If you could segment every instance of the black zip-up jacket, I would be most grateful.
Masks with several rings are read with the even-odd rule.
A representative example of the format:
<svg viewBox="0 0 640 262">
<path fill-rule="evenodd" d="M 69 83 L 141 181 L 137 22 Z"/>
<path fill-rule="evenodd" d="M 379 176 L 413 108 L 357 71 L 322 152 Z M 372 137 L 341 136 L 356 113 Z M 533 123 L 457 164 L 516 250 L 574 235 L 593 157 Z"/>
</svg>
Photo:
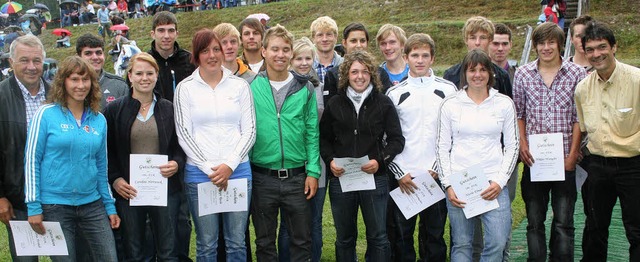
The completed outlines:
<svg viewBox="0 0 640 262">
<path fill-rule="evenodd" d="M 27 133 L 26 108 L 23 95 L 20 89 L 15 77 L 11 76 L 0 83 L 0 198 L 7 198 L 15 209 L 26 211 L 24 188 L 24 153 Z M 40 79 L 44 84 L 46 95 L 49 90 L 49 86 L 44 79 Z"/>
<path fill-rule="evenodd" d="M 371 159 L 376 159 L 379 165 L 376 175 L 386 174 L 386 168 L 396 155 L 403 151 L 405 140 L 402 134 L 399 118 L 392 102 L 388 97 L 378 91 L 374 88 L 371 93 L 364 100 L 358 115 L 356 115 L 355 108 L 351 100 L 347 97 L 346 90 L 342 89 L 338 90 L 338 94 L 332 97 L 326 105 L 320 124 L 320 147 L 321 155 L 328 166 L 335 157 L 354 157 L 358 158 L 366 155 Z M 386 133 L 386 147 L 383 141 L 383 137 Z"/>
<path fill-rule="evenodd" d="M 196 66 L 190 62 L 191 57 L 191 53 L 186 50 L 180 48 L 176 41 L 174 45 L 174 53 L 166 59 L 159 54 L 155 48 L 155 41 L 152 41 L 151 46 L 151 50 L 148 51 L 154 58 L 159 66 L 158 79 L 154 89 L 154 93 L 159 96 L 173 102 L 175 88 L 182 80 L 191 75 L 196 68 Z"/>
<path fill-rule="evenodd" d="M 108 104 L 104 111 L 104 115 L 107 121 L 108 176 L 110 186 L 118 178 L 122 177 L 129 183 L 131 144 L 131 128 L 136 118 L 141 105 L 139 101 L 133 98 L 130 94 L 114 101 Z M 174 112 L 172 103 L 165 99 L 158 99 L 154 108 L 154 115 L 157 126 L 159 141 L 160 154 L 168 155 L 168 160 L 173 160 L 177 162 L 179 167 L 178 172 L 169 178 L 168 191 L 170 193 L 176 192 L 181 190 L 182 186 L 183 171 L 185 162 L 185 154 L 179 145 L 175 129 Z M 112 187 L 113 195 L 118 199 L 123 200 L 123 198 Z"/>
</svg>

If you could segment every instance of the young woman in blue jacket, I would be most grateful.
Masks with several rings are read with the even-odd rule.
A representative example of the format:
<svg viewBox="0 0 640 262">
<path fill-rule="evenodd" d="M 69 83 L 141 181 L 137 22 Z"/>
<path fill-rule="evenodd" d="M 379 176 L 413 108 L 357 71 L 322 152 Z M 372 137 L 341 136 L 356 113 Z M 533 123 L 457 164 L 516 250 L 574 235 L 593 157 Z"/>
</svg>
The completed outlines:
<svg viewBox="0 0 640 262">
<path fill-rule="evenodd" d="M 62 61 L 54 80 L 48 103 L 39 108 L 30 124 L 25 151 L 25 201 L 28 207 L 28 220 L 33 230 L 40 234 L 45 234 L 46 230 L 42 221 L 53 221 L 60 222 L 68 249 L 69 256 L 53 256 L 52 261 L 76 261 L 76 232 L 80 231 L 85 237 L 93 257 L 98 258 L 102 261 L 117 261 L 117 257 L 112 229 L 119 227 L 120 222 L 109 187 L 107 176 L 107 155 L 106 140 L 107 130 L 105 118 L 99 111 L 101 94 L 96 73 L 92 66 L 79 57 L 71 56 Z"/>
</svg>

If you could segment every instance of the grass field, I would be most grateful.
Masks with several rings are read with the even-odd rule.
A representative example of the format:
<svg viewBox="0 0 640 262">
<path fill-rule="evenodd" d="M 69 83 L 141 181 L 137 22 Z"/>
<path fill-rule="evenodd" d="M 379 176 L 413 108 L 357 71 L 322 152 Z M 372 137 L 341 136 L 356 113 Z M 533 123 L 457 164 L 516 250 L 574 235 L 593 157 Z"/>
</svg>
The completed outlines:
<svg viewBox="0 0 640 262">
<path fill-rule="evenodd" d="M 333 220 L 330 207 L 329 196 L 327 195 L 324 208 L 323 217 L 323 261 L 335 261 L 335 249 L 334 244 L 336 236 Z M 516 228 L 525 217 L 524 204 L 519 194 L 518 194 L 512 205 L 513 224 L 511 228 Z M 360 261 L 364 261 L 364 253 L 366 248 L 365 229 L 360 215 L 358 219 L 359 225 L 358 229 L 359 229 L 357 245 L 357 251 Z M 6 228 L 3 226 L 0 230 L 0 261 L 10 261 L 11 259 L 8 246 Z M 195 233 L 192 232 L 191 248 L 190 255 L 195 260 Z M 445 234 L 445 238 L 448 246 L 449 234 L 449 227 L 447 223 Z M 255 239 L 253 229 L 251 229 L 252 239 L 252 250 L 255 252 L 255 245 L 253 242 Z M 50 261 L 49 257 L 41 257 L 40 261 Z M 415 236 L 416 250 L 417 252 L 417 230 Z M 520 192 L 520 185 L 519 182 L 517 192 Z"/>
</svg>

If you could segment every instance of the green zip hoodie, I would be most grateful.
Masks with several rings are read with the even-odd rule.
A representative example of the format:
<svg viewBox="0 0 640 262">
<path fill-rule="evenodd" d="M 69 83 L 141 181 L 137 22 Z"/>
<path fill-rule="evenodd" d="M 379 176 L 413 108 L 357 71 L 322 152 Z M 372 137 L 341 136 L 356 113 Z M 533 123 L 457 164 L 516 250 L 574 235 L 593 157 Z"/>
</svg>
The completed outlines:
<svg viewBox="0 0 640 262">
<path fill-rule="evenodd" d="M 249 155 L 251 163 L 260 167 L 272 169 L 295 168 L 306 165 L 307 176 L 320 178 L 319 134 L 317 108 L 315 94 L 313 87 L 308 81 L 295 78 L 279 113 L 277 111 L 275 101 L 270 83 L 265 71 L 259 73 L 251 84 L 256 114 L 256 141 L 252 150 Z"/>
</svg>

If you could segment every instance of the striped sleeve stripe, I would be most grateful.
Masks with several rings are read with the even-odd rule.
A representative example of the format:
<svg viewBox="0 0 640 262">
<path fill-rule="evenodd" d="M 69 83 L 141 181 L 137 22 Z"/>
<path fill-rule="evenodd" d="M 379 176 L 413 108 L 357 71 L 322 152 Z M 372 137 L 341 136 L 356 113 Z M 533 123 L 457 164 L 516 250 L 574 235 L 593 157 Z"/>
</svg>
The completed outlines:
<svg viewBox="0 0 640 262">
<path fill-rule="evenodd" d="M 182 83 L 176 88 L 175 95 L 175 107 L 176 113 L 175 115 L 177 130 L 183 139 L 190 152 L 191 151 L 197 157 L 200 162 L 206 162 L 207 160 L 206 156 L 202 151 L 197 145 L 194 138 L 189 134 L 184 126 L 191 123 L 184 123 L 184 112 L 182 111 L 181 98 L 183 94 L 184 85 Z"/>
<path fill-rule="evenodd" d="M 239 156 L 241 159 L 248 155 L 249 152 L 252 148 L 256 138 L 256 125 L 255 106 L 252 106 L 250 112 L 251 110 L 250 120 L 251 118 L 251 126 L 254 126 L 253 127 L 250 134 L 248 134 L 250 138 L 247 141 L 243 146 L 242 150 L 240 152 L 240 156 Z M 252 92 L 250 88 L 250 87 L 246 81 L 242 80 L 243 81 L 245 85 L 245 89 L 248 94 L 250 104 L 252 104 L 254 100 Z"/>
<path fill-rule="evenodd" d="M 388 168 L 392 174 L 393 174 L 396 179 L 398 179 L 402 178 L 403 175 L 404 177 L 404 173 L 401 169 L 395 162 L 391 162 L 388 167 Z"/>
<path fill-rule="evenodd" d="M 47 109 L 54 107 L 54 104 L 49 104 L 41 107 L 36 113 L 32 119 L 31 123 L 31 127 L 29 130 L 25 152 L 25 202 L 31 202 L 36 201 L 36 175 L 38 167 L 36 165 L 36 148 L 38 140 L 38 136 L 42 121 L 42 116 Z"/>
</svg>

